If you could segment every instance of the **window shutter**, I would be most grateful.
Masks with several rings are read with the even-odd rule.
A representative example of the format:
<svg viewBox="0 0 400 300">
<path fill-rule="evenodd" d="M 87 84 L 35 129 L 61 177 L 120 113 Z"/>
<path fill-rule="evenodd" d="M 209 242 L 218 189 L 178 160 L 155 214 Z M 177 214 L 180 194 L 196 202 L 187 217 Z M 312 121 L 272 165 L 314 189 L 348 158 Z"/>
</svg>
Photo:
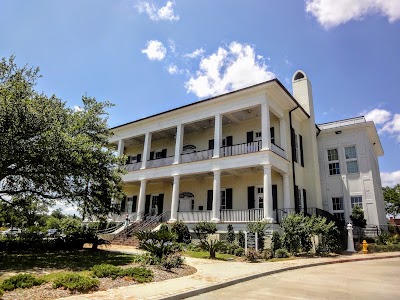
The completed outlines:
<svg viewBox="0 0 400 300">
<path fill-rule="evenodd" d="M 278 206 L 277 204 L 278 200 L 277 195 L 277 185 L 272 185 L 272 192 L 273 206 L 273 210 L 277 210 Z"/>
<path fill-rule="evenodd" d="M 271 143 L 275 144 L 275 132 L 274 127 L 270 127 L 270 133 Z"/>
<path fill-rule="evenodd" d="M 306 189 L 303 189 L 303 202 L 304 212 L 307 213 L 307 202 Z"/>
<path fill-rule="evenodd" d="M 133 200 L 132 203 L 132 212 L 136 212 L 137 210 L 137 196 L 133 196 L 132 199 Z"/>
<path fill-rule="evenodd" d="M 121 212 L 125 212 L 126 201 L 126 197 L 124 197 L 121 202 L 121 206 L 120 210 Z"/>
<path fill-rule="evenodd" d="M 254 137 L 253 131 L 249 131 L 251 132 L 247 132 L 247 143 L 249 143 L 253 142 L 253 135 Z"/>
<path fill-rule="evenodd" d="M 297 157 L 295 147 L 295 132 L 293 128 L 291 128 L 291 141 L 292 155 L 292 159 L 293 161 L 297 162 Z"/>
<path fill-rule="evenodd" d="M 233 137 L 231 136 L 227 136 L 226 138 L 227 146 L 232 146 L 233 144 Z"/>
<path fill-rule="evenodd" d="M 137 154 L 137 162 L 141 162 L 141 160 L 142 154 Z"/>
<path fill-rule="evenodd" d="M 303 147 L 303 139 L 301 135 L 299 135 L 299 142 L 300 152 L 301 166 L 304 167 L 304 162 Z"/>
<path fill-rule="evenodd" d="M 215 149 L 214 148 L 214 139 L 210 139 L 212 140 L 209 140 L 209 150 Z"/>
<path fill-rule="evenodd" d="M 154 151 L 151 151 L 150 154 L 150 160 L 153 160 L 154 158 Z"/>
<path fill-rule="evenodd" d="M 297 185 L 295 185 L 294 196 L 295 196 L 295 212 L 298 213 L 299 211 L 299 190 Z"/>
<path fill-rule="evenodd" d="M 212 210 L 213 194 L 213 190 L 208 190 L 207 193 L 207 210 Z"/>
<path fill-rule="evenodd" d="M 158 215 L 162 213 L 163 211 L 164 194 L 159 194 L 158 201 Z"/>
<path fill-rule="evenodd" d="M 255 205 L 255 199 L 254 197 L 255 193 L 255 189 L 254 191 L 255 187 L 253 186 L 249 186 L 248 189 L 248 209 L 253 209 Z"/>
<path fill-rule="evenodd" d="M 232 188 L 227 188 L 226 191 L 226 209 L 232 209 L 233 195 Z"/>
<path fill-rule="evenodd" d="M 127 160 L 126 160 L 125 164 L 129 164 L 130 162 L 131 156 L 127 156 Z"/>
<path fill-rule="evenodd" d="M 150 205 L 151 195 L 146 195 L 145 210 L 145 215 L 148 215 L 150 211 Z"/>
<path fill-rule="evenodd" d="M 164 158 L 168 157 L 167 156 L 167 149 L 163 149 L 161 153 L 161 157 Z"/>
</svg>

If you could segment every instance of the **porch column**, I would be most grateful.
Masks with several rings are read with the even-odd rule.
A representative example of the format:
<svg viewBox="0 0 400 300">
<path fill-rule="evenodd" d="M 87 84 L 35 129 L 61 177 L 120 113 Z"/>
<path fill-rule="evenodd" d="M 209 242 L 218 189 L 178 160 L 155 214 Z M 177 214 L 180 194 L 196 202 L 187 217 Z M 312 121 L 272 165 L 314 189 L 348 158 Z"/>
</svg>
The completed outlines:
<svg viewBox="0 0 400 300">
<path fill-rule="evenodd" d="M 146 194 L 146 188 L 147 180 L 145 179 L 143 179 L 140 181 L 141 183 L 139 195 L 138 208 L 136 221 L 140 221 L 143 219 L 145 210 Z"/>
<path fill-rule="evenodd" d="M 264 208 L 264 220 L 268 221 L 272 223 L 274 221 L 273 218 L 273 204 L 272 191 L 271 170 L 271 164 L 264 164 L 263 166 L 264 170 L 263 183 Z"/>
<path fill-rule="evenodd" d="M 286 173 L 282 175 L 283 181 L 283 204 L 284 208 L 291 208 L 290 197 L 289 177 L 289 175 L 290 174 Z"/>
<path fill-rule="evenodd" d="M 222 117 L 219 113 L 218 115 L 215 115 L 215 123 L 214 142 L 214 149 L 213 158 L 219 158 L 220 156 L 220 152 L 222 137 Z"/>
<path fill-rule="evenodd" d="M 212 222 L 219 222 L 220 218 L 220 200 L 221 196 L 220 185 L 220 180 L 221 172 L 220 170 L 216 170 L 212 172 L 214 173 L 213 187 L 213 194 L 212 213 Z"/>
<path fill-rule="evenodd" d="M 173 188 L 172 193 L 171 212 L 171 216 L 169 222 L 174 222 L 178 220 L 177 215 L 179 200 L 179 193 L 180 179 L 180 175 L 173 175 Z"/>
<path fill-rule="evenodd" d="M 181 153 L 183 146 L 184 124 L 180 124 L 178 126 L 177 124 L 176 141 L 175 150 L 174 163 L 172 164 L 179 164 L 181 161 Z"/>
<path fill-rule="evenodd" d="M 118 157 L 120 157 L 124 155 L 124 140 L 122 139 L 118 141 L 118 150 L 117 148 Z"/>
<path fill-rule="evenodd" d="M 146 167 L 146 165 L 150 155 L 151 143 L 152 134 L 151 132 L 147 132 L 145 135 L 144 149 L 143 152 L 142 166 L 141 169 L 145 169 Z"/>
<path fill-rule="evenodd" d="M 262 141 L 262 150 L 269 150 L 271 147 L 270 127 L 270 125 L 269 106 L 267 102 L 265 102 L 261 104 L 261 121 Z"/>
<path fill-rule="evenodd" d="M 285 155 L 287 158 L 287 150 L 288 152 L 287 145 L 286 127 L 286 122 L 284 118 L 285 117 L 283 117 L 279 119 L 280 125 L 280 144 L 281 148 L 285 150 Z"/>
</svg>

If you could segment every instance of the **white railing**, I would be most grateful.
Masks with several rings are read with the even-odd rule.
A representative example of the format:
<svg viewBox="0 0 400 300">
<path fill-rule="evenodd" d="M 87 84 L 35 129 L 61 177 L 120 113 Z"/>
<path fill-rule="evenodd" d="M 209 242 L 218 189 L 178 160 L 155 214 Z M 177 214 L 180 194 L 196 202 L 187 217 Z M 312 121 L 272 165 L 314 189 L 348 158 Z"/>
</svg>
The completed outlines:
<svg viewBox="0 0 400 300">
<path fill-rule="evenodd" d="M 189 211 L 185 212 L 181 211 L 183 212 L 178 212 L 178 220 L 181 221 L 189 222 L 206 221 L 210 221 L 212 217 L 212 211 Z"/>
<path fill-rule="evenodd" d="M 172 165 L 174 161 L 174 157 L 172 156 L 170 157 L 169 157 L 157 159 L 147 161 L 146 168 L 153 168 L 160 167 L 168 165 Z"/>
<path fill-rule="evenodd" d="M 285 150 L 276 145 L 272 143 L 271 144 L 271 150 L 280 156 L 284 158 L 286 158 L 285 154 Z"/>
<path fill-rule="evenodd" d="M 264 217 L 264 213 L 263 209 L 246 209 L 242 210 L 221 210 L 220 213 L 220 219 L 223 221 L 228 222 L 233 221 L 233 222 L 254 221 L 259 221 L 263 219 Z"/>
<path fill-rule="evenodd" d="M 221 150 L 221 156 L 225 157 L 226 156 L 240 155 L 241 154 L 257 152 L 261 150 L 262 145 L 261 141 L 255 141 L 255 142 L 239 144 L 230 146 L 222 147 Z"/>
<path fill-rule="evenodd" d="M 125 169 L 129 172 L 135 171 L 140 169 L 142 165 L 142 162 L 138 162 L 136 163 L 126 164 L 125 167 Z"/>
<path fill-rule="evenodd" d="M 201 151 L 197 151 L 192 153 L 183 154 L 181 155 L 181 159 L 182 163 L 185 163 L 197 161 L 211 159 L 213 155 L 213 150 L 205 150 Z"/>
</svg>

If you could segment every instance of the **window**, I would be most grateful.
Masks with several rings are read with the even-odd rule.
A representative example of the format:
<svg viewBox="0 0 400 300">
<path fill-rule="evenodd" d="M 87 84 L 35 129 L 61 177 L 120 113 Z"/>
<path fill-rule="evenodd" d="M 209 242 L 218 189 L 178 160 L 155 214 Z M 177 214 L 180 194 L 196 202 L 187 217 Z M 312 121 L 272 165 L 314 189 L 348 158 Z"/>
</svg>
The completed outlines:
<svg viewBox="0 0 400 300">
<path fill-rule="evenodd" d="M 352 196 L 351 199 L 351 206 L 352 210 L 355 206 L 360 206 L 358 207 L 363 208 L 362 197 L 360 196 Z"/>
<path fill-rule="evenodd" d="M 262 139 L 262 132 L 260 131 L 255 131 L 254 134 L 254 141 L 258 141 Z"/>
<path fill-rule="evenodd" d="M 196 152 L 196 146 L 191 144 L 186 144 L 188 145 L 184 145 L 182 150 L 183 154 L 191 153 Z"/>
<path fill-rule="evenodd" d="M 162 151 L 161 150 L 159 151 L 155 151 L 155 159 L 159 159 L 162 158 Z"/>
<path fill-rule="evenodd" d="M 357 173 L 359 172 L 357 159 L 357 155 L 355 146 L 350 146 L 352 147 L 345 147 L 345 154 L 347 170 L 347 173 Z"/>
<path fill-rule="evenodd" d="M 221 190 L 221 207 L 222 211 L 224 209 L 226 209 L 226 190 Z"/>
<path fill-rule="evenodd" d="M 335 197 L 333 198 L 332 199 L 332 207 L 333 215 L 337 217 L 339 220 L 344 221 L 345 221 L 343 203 L 343 198 L 341 197 Z"/>
<path fill-rule="evenodd" d="M 329 149 L 327 150 L 329 165 L 329 175 L 339 175 L 340 173 L 340 168 L 338 152 L 337 148 L 333 149 Z"/>
</svg>

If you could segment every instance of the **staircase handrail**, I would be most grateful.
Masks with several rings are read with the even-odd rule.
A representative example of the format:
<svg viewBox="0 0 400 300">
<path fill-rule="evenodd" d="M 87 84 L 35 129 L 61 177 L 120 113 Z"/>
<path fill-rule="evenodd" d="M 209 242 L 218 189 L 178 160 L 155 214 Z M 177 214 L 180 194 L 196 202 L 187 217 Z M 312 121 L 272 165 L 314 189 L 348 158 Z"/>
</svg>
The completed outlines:
<svg viewBox="0 0 400 300">
<path fill-rule="evenodd" d="M 97 231 L 97 234 L 106 234 L 111 233 L 117 230 L 123 226 L 124 224 L 124 222 L 118 222 L 117 224 L 111 227 L 100 230 Z"/>
</svg>

